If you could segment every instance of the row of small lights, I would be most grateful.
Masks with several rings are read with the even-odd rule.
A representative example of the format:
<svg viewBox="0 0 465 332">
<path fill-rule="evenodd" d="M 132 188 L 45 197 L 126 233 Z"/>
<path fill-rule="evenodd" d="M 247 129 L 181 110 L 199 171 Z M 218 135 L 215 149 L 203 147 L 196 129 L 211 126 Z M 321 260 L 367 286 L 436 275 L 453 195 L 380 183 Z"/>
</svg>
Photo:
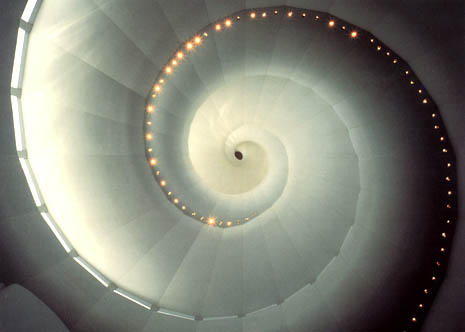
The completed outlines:
<svg viewBox="0 0 465 332">
<path fill-rule="evenodd" d="M 378 44 L 374 38 L 370 38 L 369 43 L 376 45 L 374 49 L 387 57 L 392 57 L 392 64 L 398 64 L 399 60 L 391 51 Z M 269 11 L 264 10 L 260 12 L 252 11 L 248 13 L 249 18 L 253 20 L 261 18 L 266 19 L 270 14 L 279 15 L 279 10 Z M 172 73 L 175 66 L 185 57 L 183 51 L 178 51 L 175 58 L 171 61 L 170 65 L 166 66 L 164 72 L 168 75 Z M 417 84 L 415 80 L 412 76 L 411 70 L 407 69 L 403 73 L 409 81 L 409 85 L 415 88 L 418 95 L 425 96 L 425 91 L 421 88 L 416 88 Z M 213 26 L 215 31 L 220 31 L 224 28 L 230 28 L 233 24 L 232 18 L 226 18 L 223 23 L 217 23 Z M 198 45 L 202 43 L 202 37 L 196 36 L 192 41 L 188 41 L 185 45 L 186 50 L 191 51 Z M 350 29 L 349 38 L 354 39 L 360 38 L 359 33 L 356 29 Z M 335 19 L 331 19 L 326 23 L 330 29 L 339 27 Z M 163 77 L 154 87 L 154 92 L 157 93 L 161 92 L 161 86 L 164 82 Z M 289 18 L 295 17 L 297 13 L 293 10 L 289 10 L 285 15 Z M 205 222 L 212 225 L 216 223 L 216 219 L 212 217 L 208 217 Z M 152 167 L 156 166 L 158 162 L 156 158 L 150 158 L 149 163 Z M 445 184 L 451 184 L 452 178 L 449 175 L 444 178 Z M 423 97 L 420 102 L 425 105 L 429 104 L 429 98 Z M 433 120 L 439 120 L 438 114 L 434 112 L 430 114 Z M 150 104 L 147 108 L 147 112 L 151 113 L 156 109 Z M 445 145 L 440 152 L 447 154 L 450 150 Z M 302 18 L 310 17 L 306 11 L 299 13 Z M 453 196 L 453 191 L 448 187 L 447 194 L 448 198 Z M 344 31 L 349 31 L 347 25 L 340 25 L 340 29 Z M 423 292 L 426 296 L 431 292 L 430 288 L 424 288 Z M 452 166 L 452 162 L 448 161 L 444 164 L 449 170 Z M 440 233 L 441 238 L 446 239 L 448 235 L 445 231 Z M 443 255 L 446 251 L 445 246 L 441 246 L 439 252 Z M 433 130 L 440 130 L 439 124 L 433 123 Z M 435 282 L 439 278 L 435 275 L 431 275 L 431 282 Z M 149 132 L 145 138 L 152 141 L 153 135 Z M 412 315 L 411 320 L 414 323 L 418 323 L 418 318 Z M 453 204 L 446 202 L 445 207 L 450 210 Z M 160 186 L 166 187 L 166 181 L 161 179 Z M 434 265 L 439 268 L 442 264 L 438 259 Z M 440 142 L 445 142 L 445 136 L 441 135 L 439 138 Z M 419 302 L 418 307 L 420 309 L 424 308 L 424 304 Z M 319 15 L 312 16 L 317 21 L 321 19 Z M 178 204 L 179 200 L 175 198 L 172 203 Z M 450 224 L 452 219 L 446 219 L 445 223 Z M 237 21 L 241 20 L 242 16 L 236 16 Z M 231 226 L 232 222 L 228 221 L 226 225 Z M 204 37 L 208 37 L 208 33 L 204 32 Z M 172 192 L 167 192 L 169 197 Z M 191 216 L 196 216 L 194 211 Z M 185 205 L 181 209 L 186 210 Z M 158 169 L 155 174 L 159 175 Z M 151 125 L 151 121 L 146 124 Z M 205 217 L 201 217 L 202 222 Z M 156 94 L 151 96 L 155 98 Z"/>
<path fill-rule="evenodd" d="M 415 89 L 418 95 L 425 96 L 425 90 L 417 86 L 417 82 L 412 77 L 412 71 L 409 69 L 405 69 L 402 74 L 407 78 L 409 85 Z M 384 51 L 384 47 L 376 43 L 375 39 L 371 38 L 370 43 L 376 45 L 375 50 L 388 57 L 391 57 L 392 53 L 388 49 Z M 452 177 L 448 175 L 444 177 L 445 184 L 449 186 L 446 191 L 447 197 L 452 198 L 453 194 L 451 186 Z M 422 97 L 420 101 L 421 105 L 427 105 L 431 101 L 426 97 Z M 436 112 L 432 112 L 430 117 L 434 120 L 439 120 L 439 116 Z M 451 160 L 447 160 L 444 165 L 449 170 L 453 165 Z M 437 274 L 432 274 L 429 282 L 434 283 L 438 278 Z M 440 152 L 447 154 L 449 153 L 449 149 L 447 146 L 443 146 Z M 446 252 L 445 243 L 439 249 L 439 254 L 443 254 Z M 448 200 L 445 204 L 445 209 L 452 209 L 452 203 Z M 432 286 L 429 288 L 424 288 L 422 292 L 426 295 L 430 294 Z M 447 238 L 448 234 L 442 231 L 440 235 L 441 239 L 445 240 Z M 414 315 L 410 319 L 412 323 L 418 323 L 418 317 Z M 441 260 L 436 260 L 434 264 L 436 268 L 440 268 L 441 264 Z M 446 138 L 444 135 L 439 135 L 439 142 L 445 142 Z M 399 59 L 393 55 L 392 63 L 395 64 L 399 63 Z M 418 303 L 417 306 L 418 310 L 421 310 L 426 306 L 422 303 Z M 439 124 L 433 123 L 433 130 L 439 130 L 440 128 Z M 451 224 L 451 219 L 446 217 L 445 222 L 447 225 Z"/>
<path fill-rule="evenodd" d="M 166 82 L 165 78 L 173 73 L 175 69 L 186 57 L 186 52 L 192 52 L 194 49 L 202 44 L 204 38 L 208 37 L 208 31 L 195 36 L 184 44 L 184 49 L 179 49 L 164 68 L 164 77 L 160 78 L 153 88 L 152 98 L 155 99 L 162 91 L 162 85 Z M 238 219 L 234 222 L 230 220 L 224 222 L 212 216 L 206 217 L 201 215 L 199 220 L 209 225 L 214 226 L 229 227 L 233 225 L 239 225 L 248 221 L 252 218 L 256 216 L 256 212 L 251 215 L 246 217 L 241 220 Z M 249 18 L 253 20 L 259 18 L 267 18 L 269 13 L 273 12 L 273 15 L 278 15 L 280 11 L 276 10 L 269 12 L 265 10 L 260 12 L 252 11 L 249 14 Z M 213 29 L 217 32 L 232 27 L 233 23 L 233 19 L 227 18 L 221 23 L 215 23 Z M 157 166 L 159 162 L 157 158 L 151 157 L 148 160 L 150 166 L 155 169 L 155 174 L 159 177 L 161 172 Z M 167 184 L 166 179 L 160 178 L 158 183 L 167 196 L 174 196 L 173 193 L 166 188 Z M 187 206 L 180 203 L 180 199 L 176 197 L 172 199 L 169 200 L 175 205 L 180 207 L 182 211 L 189 215 Z M 152 114 L 156 109 L 154 105 L 147 105 L 146 110 L 148 114 Z M 151 141 L 155 138 L 153 132 L 148 132 L 145 136 L 146 141 Z M 352 30 L 349 35 L 352 39 L 358 38 L 358 31 Z M 296 13 L 292 10 L 288 10 L 286 14 L 288 18 L 294 17 Z M 336 26 L 335 20 L 330 20 L 327 25 L 331 28 Z M 194 218 L 198 215 L 196 211 L 190 211 L 190 216 Z M 307 18 L 307 12 L 302 12 L 300 17 Z M 314 15 L 315 21 L 320 19 L 319 15 Z M 150 127 L 152 124 L 152 120 L 145 123 Z M 241 20 L 241 16 L 236 17 L 237 22 Z M 341 29 L 346 31 L 346 26 L 342 26 Z M 152 153 L 152 148 L 148 148 L 148 152 Z"/>
</svg>

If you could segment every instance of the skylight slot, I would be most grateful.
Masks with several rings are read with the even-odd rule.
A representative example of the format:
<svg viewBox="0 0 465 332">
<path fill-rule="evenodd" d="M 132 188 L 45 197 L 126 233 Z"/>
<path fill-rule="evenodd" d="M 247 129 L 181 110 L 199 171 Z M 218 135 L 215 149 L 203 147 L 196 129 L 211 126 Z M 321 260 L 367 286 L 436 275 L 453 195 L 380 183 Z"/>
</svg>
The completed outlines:
<svg viewBox="0 0 465 332">
<path fill-rule="evenodd" d="M 43 201 L 41 199 L 35 182 L 33 178 L 32 172 L 30 168 L 30 166 L 27 160 L 23 158 L 20 158 L 20 163 L 24 173 L 26 177 L 27 182 L 31 191 L 36 206 L 40 206 L 43 205 Z"/>
<path fill-rule="evenodd" d="M 23 52 L 25 40 L 26 31 L 24 29 L 20 28 L 19 27 L 18 32 L 14 61 L 12 74 L 11 87 L 15 88 L 19 88 L 19 84 L 22 62 Z"/>
<path fill-rule="evenodd" d="M 76 262 L 80 265 L 95 278 L 103 285 L 106 287 L 108 287 L 110 283 L 110 281 L 104 277 L 104 276 L 88 263 L 81 257 L 78 256 L 73 258 Z"/>
<path fill-rule="evenodd" d="M 177 312 L 166 309 L 160 308 L 158 311 L 159 313 L 167 315 L 184 319 L 191 320 L 195 320 L 195 317 L 193 316 Z"/>
<path fill-rule="evenodd" d="M 13 116 L 13 121 L 15 137 L 17 151 L 21 151 L 25 148 L 24 147 L 22 136 L 22 130 L 20 114 L 19 107 L 19 101 L 18 97 L 14 96 L 11 96 L 11 101 Z"/>
<path fill-rule="evenodd" d="M 25 9 L 21 17 L 21 19 L 29 23 L 33 12 L 37 4 L 37 0 L 29 0 L 26 5 Z"/>
<path fill-rule="evenodd" d="M 72 248 L 72 247 L 62 234 L 53 220 L 49 214 L 45 212 L 41 212 L 41 215 L 60 243 L 66 251 L 67 253 L 71 252 Z"/>
<path fill-rule="evenodd" d="M 120 288 L 118 288 L 114 290 L 114 294 L 115 293 L 139 305 L 143 307 L 148 310 L 150 310 L 152 305 L 146 301 L 143 300 L 131 294 Z"/>
</svg>

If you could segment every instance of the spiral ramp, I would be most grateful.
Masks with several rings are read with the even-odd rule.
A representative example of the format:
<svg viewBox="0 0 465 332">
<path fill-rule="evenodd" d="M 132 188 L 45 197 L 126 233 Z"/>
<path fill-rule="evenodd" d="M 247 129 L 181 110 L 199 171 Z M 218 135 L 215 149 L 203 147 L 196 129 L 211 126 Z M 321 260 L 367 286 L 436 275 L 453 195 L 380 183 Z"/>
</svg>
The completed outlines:
<svg viewBox="0 0 465 332">
<path fill-rule="evenodd" d="M 383 42 L 395 42 L 383 33 L 396 19 L 397 6 L 383 5 L 371 7 L 371 16 L 358 17 L 349 1 L 254 1 L 90 0 L 74 1 L 46 0 L 41 3 L 29 37 L 21 95 L 22 115 L 27 158 L 40 191 L 39 213 L 32 205 L 26 219 L 41 223 L 41 212 L 51 216 L 67 242 L 69 251 L 48 251 L 31 232 L 29 245 L 45 257 L 33 269 L 18 269 L 24 283 L 46 300 L 72 331 L 367 331 L 402 330 L 410 318 L 405 313 L 414 303 L 411 296 L 421 275 L 433 261 L 430 249 L 438 234 L 437 220 L 443 213 L 444 198 L 436 192 L 444 173 L 443 162 L 454 161 L 451 147 L 448 157 L 443 156 L 430 113 L 439 114 L 434 101 L 411 67 L 418 58 L 403 58 Z M 98 272 L 100 283 L 75 262 L 77 256 Z M 180 49 L 184 56 L 175 67 L 169 64 Z M 196 35 L 203 39 L 190 50 L 185 47 Z M 46 228 L 39 239 L 56 241 Z M 24 221 L 15 232 L 27 232 L 30 221 Z M 164 80 L 160 91 L 153 91 L 160 79 Z M 158 161 L 156 169 L 149 163 L 153 157 Z M 239 159 L 233 154 L 239 150 L 244 158 Z M 327 26 L 334 19 L 335 28 Z"/>
</svg>

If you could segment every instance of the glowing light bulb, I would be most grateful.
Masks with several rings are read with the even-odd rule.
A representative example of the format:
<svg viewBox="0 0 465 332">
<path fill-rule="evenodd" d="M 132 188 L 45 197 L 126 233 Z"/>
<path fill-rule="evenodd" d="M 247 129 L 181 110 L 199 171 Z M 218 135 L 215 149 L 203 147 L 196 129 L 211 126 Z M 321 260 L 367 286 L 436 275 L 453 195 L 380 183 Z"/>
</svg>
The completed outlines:
<svg viewBox="0 0 465 332">
<path fill-rule="evenodd" d="M 221 25 L 220 24 L 216 24 L 215 26 L 215 30 L 218 31 L 222 30 L 221 29 Z"/>
<path fill-rule="evenodd" d="M 442 135 L 440 138 L 440 141 L 444 141 L 445 139 Z"/>
<path fill-rule="evenodd" d="M 179 203 L 179 199 L 178 198 L 174 198 L 173 201 L 174 204 L 178 204 Z"/>
<path fill-rule="evenodd" d="M 353 38 L 356 38 L 358 34 L 358 32 L 356 31 L 352 31 L 350 35 L 352 39 Z"/>
<path fill-rule="evenodd" d="M 424 104 L 427 104 L 428 102 L 428 100 L 426 98 L 422 100 L 423 105 Z"/>
<path fill-rule="evenodd" d="M 159 163 L 158 162 L 156 158 L 151 158 L 150 160 L 150 164 L 151 166 L 155 166 Z"/>
<path fill-rule="evenodd" d="M 293 16 L 293 12 L 291 11 L 289 11 L 287 15 L 288 17 L 292 17 Z"/>
<path fill-rule="evenodd" d="M 194 39 L 195 44 L 200 44 L 202 42 L 202 38 L 200 36 L 196 36 Z"/>
<path fill-rule="evenodd" d="M 175 66 L 179 63 L 178 62 L 176 59 L 173 59 L 171 62 L 172 65 Z"/>
<path fill-rule="evenodd" d="M 266 18 L 267 17 L 267 13 L 265 12 L 263 12 L 262 15 L 263 18 Z"/>
<path fill-rule="evenodd" d="M 206 37 L 209 35 L 207 34 L 209 33 L 205 32 L 202 34 Z"/>
<path fill-rule="evenodd" d="M 146 140 L 152 140 L 153 138 L 153 134 L 149 133 L 147 133 L 146 136 Z"/>
<path fill-rule="evenodd" d="M 186 206 L 183 205 L 181 208 L 182 210 L 186 210 Z"/>
<path fill-rule="evenodd" d="M 230 27 L 232 25 L 232 21 L 229 19 L 228 18 L 225 22 L 225 26 L 228 27 Z"/>
<path fill-rule="evenodd" d="M 453 165 L 451 163 L 447 163 L 447 167 L 451 167 Z"/>
<path fill-rule="evenodd" d="M 232 221 L 228 221 L 227 224 L 228 227 L 232 225 Z"/>
<path fill-rule="evenodd" d="M 209 225 L 214 225 L 216 223 L 216 219 L 212 217 L 209 217 L 207 221 Z"/>
<path fill-rule="evenodd" d="M 440 235 L 444 238 L 448 237 L 447 236 L 445 232 L 444 232 Z"/>
<path fill-rule="evenodd" d="M 393 59 L 393 63 L 395 64 L 399 61 L 397 59 Z"/>
<path fill-rule="evenodd" d="M 306 17 L 307 15 L 304 11 L 302 14 L 302 17 Z"/>
<path fill-rule="evenodd" d="M 200 218 L 201 222 L 202 221 L 205 219 L 202 215 Z"/>
<path fill-rule="evenodd" d="M 447 153 L 448 150 L 445 148 L 443 148 L 442 151 L 443 153 Z"/>
<path fill-rule="evenodd" d="M 155 85 L 154 87 L 154 91 L 159 92 L 161 91 L 161 87 L 159 85 Z"/>
<path fill-rule="evenodd" d="M 256 13 L 255 12 L 251 12 L 253 13 L 250 13 L 250 18 L 254 19 L 256 17 Z"/>
<path fill-rule="evenodd" d="M 274 15 L 277 15 L 278 14 L 278 10 L 275 10 L 274 13 Z"/>
<path fill-rule="evenodd" d="M 409 73 L 408 69 L 407 71 L 406 69 L 405 74 L 408 75 Z"/>
<path fill-rule="evenodd" d="M 168 74 L 171 74 L 172 72 L 172 67 L 168 66 L 165 68 L 165 72 Z"/>
<path fill-rule="evenodd" d="M 156 175 L 160 175 L 160 171 L 158 171 L 160 170 L 156 171 Z"/>
<path fill-rule="evenodd" d="M 370 39 L 370 43 L 374 43 L 374 39 L 372 39 L 374 38 Z"/>
<path fill-rule="evenodd" d="M 380 51 L 381 50 L 381 46 L 377 46 L 377 51 Z"/>
<path fill-rule="evenodd" d="M 191 214 L 192 216 L 196 216 L 196 212 L 192 212 Z"/>
<path fill-rule="evenodd" d="M 240 16 L 237 16 L 236 19 L 239 20 L 240 20 Z"/>
<path fill-rule="evenodd" d="M 184 55 L 184 53 L 180 51 L 176 53 L 176 57 L 179 59 L 183 59 Z"/>
<path fill-rule="evenodd" d="M 424 293 L 427 294 L 428 294 L 428 289 L 424 289 Z"/>
<path fill-rule="evenodd" d="M 385 53 L 387 54 L 385 55 L 390 56 L 390 52 L 389 51 Z"/>
<path fill-rule="evenodd" d="M 433 281 L 437 279 L 436 278 L 434 275 L 432 278 Z"/>
<path fill-rule="evenodd" d="M 420 90 L 419 88 L 418 93 L 421 94 L 422 92 L 421 88 Z"/>
<path fill-rule="evenodd" d="M 334 27 L 335 25 L 335 21 L 334 20 L 330 20 L 328 24 L 330 28 L 331 27 Z"/>
<path fill-rule="evenodd" d="M 150 148 L 149 147 L 148 152 L 152 152 L 152 148 Z"/>
<path fill-rule="evenodd" d="M 414 316 L 412 319 L 413 322 L 416 322 L 416 318 Z"/>
<path fill-rule="evenodd" d="M 319 16 L 317 14 L 315 17 L 315 20 L 319 20 Z"/>
<path fill-rule="evenodd" d="M 148 113 L 152 113 L 154 110 L 154 106 L 150 105 L 148 106 L 147 107 L 147 111 Z"/>
<path fill-rule="evenodd" d="M 445 177 L 445 180 L 449 182 L 451 180 L 449 176 Z"/>
<path fill-rule="evenodd" d="M 439 129 L 439 125 L 434 125 L 434 129 Z"/>
<path fill-rule="evenodd" d="M 192 42 L 188 42 L 187 44 L 186 42 L 186 49 L 191 50 L 193 49 L 193 43 Z"/>
<path fill-rule="evenodd" d="M 445 252 L 445 248 L 441 248 L 440 250 L 441 252 Z"/>
<path fill-rule="evenodd" d="M 419 308 L 422 308 L 423 306 L 423 304 L 419 304 Z"/>
<path fill-rule="evenodd" d="M 166 180 L 162 180 L 161 179 L 160 184 L 162 187 L 166 186 L 167 183 Z"/>
<path fill-rule="evenodd" d="M 170 191 L 166 194 L 169 196 L 173 195 L 172 194 L 172 192 Z"/>
<path fill-rule="evenodd" d="M 410 82 L 410 85 L 413 85 L 415 83 L 412 79 Z"/>
</svg>

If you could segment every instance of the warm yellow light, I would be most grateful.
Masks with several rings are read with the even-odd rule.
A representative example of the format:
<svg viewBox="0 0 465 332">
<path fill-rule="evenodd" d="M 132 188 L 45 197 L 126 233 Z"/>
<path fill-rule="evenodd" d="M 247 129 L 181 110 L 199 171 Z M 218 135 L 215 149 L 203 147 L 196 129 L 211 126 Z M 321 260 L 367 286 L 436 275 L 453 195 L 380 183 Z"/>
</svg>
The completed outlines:
<svg viewBox="0 0 465 332">
<path fill-rule="evenodd" d="M 444 238 L 446 238 L 446 236 L 447 236 L 445 232 L 444 232 L 440 235 Z"/>
<path fill-rule="evenodd" d="M 448 191 L 448 194 L 449 196 L 452 195 L 452 191 Z"/>
<path fill-rule="evenodd" d="M 412 319 L 413 322 L 416 322 L 416 318 L 414 316 Z"/>
<path fill-rule="evenodd" d="M 438 261 L 436 261 L 436 265 L 439 266 L 440 266 L 440 262 Z"/>
<path fill-rule="evenodd" d="M 201 222 L 202 221 L 205 219 L 202 215 L 200 218 Z"/>
<path fill-rule="evenodd" d="M 293 12 L 291 11 L 289 11 L 287 15 L 288 17 L 292 17 L 293 16 Z"/>
<path fill-rule="evenodd" d="M 419 307 L 422 308 L 423 306 L 423 304 L 419 304 Z"/>
<path fill-rule="evenodd" d="M 186 210 L 186 206 L 183 205 L 181 208 L 182 210 Z"/>
<path fill-rule="evenodd" d="M 413 85 L 415 83 L 412 79 L 410 82 L 410 85 Z"/>
<path fill-rule="evenodd" d="M 350 35 L 352 39 L 353 38 L 356 38 L 358 34 L 358 32 L 356 31 L 352 31 Z"/>
<path fill-rule="evenodd" d="M 447 204 L 446 206 L 449 210 L 451 208 L 451 204 Z"/>
<path fill-rule="evenodd" d="M 191 50 L 193 49 L 193 43 L 192 42 L 188 42 L 187 44 L 186 42 L 186 49 Z"/>
<path fill-rule="evenodd" d="M 374 39 L 373 38 L 369 40 L 371 41 L 369 42 L 374 43 Z"/>
<path fill-rule="evenodd" d="M 150 161 L 150 165 L 152 166 L 156 166 L 158 162 L 156 158 L 151 158 Z"/>
<path fill-rule="evenodd" d="M 409 73 L 408 69 L 407 71 L 406 69 L 405 74 L 408 75 Z"/>
<path fill-rule="evenodd" d="M 166 186 L 167 182 L 165 180 L 161 180 L 160 183 L 160 184 L 162 187 Z"/>
<path fill-rule="evenodd" d="M 228 221 L 227 224 L 228 227 L 232 225 L 232 221 Z"/>
<path fill-rule="evenodd" d="M 346 26 L 342 26 L 341 28 L 342 30 L 346 30 Z"/>
<path fill-rule="evenodd" d="M 263 12 L 262 15 L 263 18 L 266 18 L 267 17 L 267 13 L 265 12 Z"/>
<path fill-rule="evenodd" d="M 212 217 L 209 217 L 207 221 L 209 225 L 214 225 L 216 223 L 216 219 Z"/>
<path fill-rule="evenodd" d="M 174 198 L 173 201 L 174 204 L 178 204 L 179 203 L 179 199 L 178 198 Z"/>
<path fill-rule="evenodd" d="M 386 55 L 389 56 L 390 54 L 389 50 L 387 53 L 386 51 Z"/>
<path fill-rule="evenodd" d="M 440 138 L 440 141 L 444 141 L 445 139 L 442 135 Z"/>
<path fill-rule="evenodd" d="M 170 191 L 166 194 L 169 196 L 173 195 L 172 194 L 172 192 Z"/>
<path fill-rule="evenodd" d="M 148 113 L 152 113 L 154 110 L 154 106 L 150 105 L 148 106 L 147 107 L 147 111 Z"/>
<path fill-rule="evenodd" d="M 207 34 L 209 33 L 205 32 L 202 34 L 206 37 L 209 35 Z"/>
<path fill-rule="evenodd" d="M 277 15 L 278 14 L 278 10 L 275 10 L 274 13 L 274 15 Z"/>
<path fill-rule="evenodd" d="M 317 14 L 315 17 L 315 20 L 318 20 L 319 18 L 319 16 Z"/>
<path fill-rule="evenodd" d="M 447 153 L 447 149 L 445 148 L 444 148 L 441 150 L 445 153 Z"/>
<path fill-rule="evenodd" d="M 151 133 L 147 133 L 146 135 L 146 139 L 148 140 L 152 140 L 153 139 L 153 135 Z"/>
<path fill-rule="evenodd" d="M 149 147 L 148 152 L 152 152 L 152 148 L 150 148 Z"/>
<path fill-rule="evenodd" d="M 440 250 L 441 252 L 445 252 L 445 248 L 441 248 Z"/>
<path fill-rule="evenodd" d="M 328 24 L 330 28 L 331 27 L 334 27 L 335 23 L 335 21 L 334 20 L 330 20 Z"/>
<path fill-rule="evenodd" d="M 381 46 L 377 46 L 377 50 L 380 51 L 381 50 Z"/>
<path fill-rule="evenodd" d="M 161 91 L 161 87 L 159 85 L 155 85 L 154 87 L 154 91 L 159 92 Z"/>
<path fill-rule="evenodd" d="M 168 66 L 165 68 L 165 72 L 168 74 L 171 74 L 172 72 L 172 67 Z"/>
<path fill-rule="evenodd" d="M 232 21 L 229 19 L 228 18 L 225 22 L 225 26 L 228 27 L 230 27 L 232 25 Z"/>
<path fill-rule="evenodd" d="M 175 66 L 179 63 L 178 62 L 176 59 L 173 59 L 171 62 L 172 65 Z"/>
<path fill-rule="evenodd" d="M 395 64 L 399 61 L 397 59 L 393 59 L 393 63 Z"/>
<path fill-rule="evenodd" d="M 221 25 L 220 24 L 216 24 L 215 26 L 215 30 L 218 31 L 222 30 L 221 29 Z"/>
<path fill-rule="evenodd" d="M 420 90 L 419 88 L 418 93 L 420 93 L 421 95 L 422 91 L 421 88 Z"/>
<path fill-rule="evenodd" d="M 156 98 L 156 94 L 152 94 L 152 98 Z"/>
<path fill-rule="evenodd" d="M 447 181 L 450 181 L 451 180 L 449 176 L 445 177 L 446 182 Z"/>
<path fill-rule="evenodd" d="M 306 17 L 308 15 L 305 13 L 306 12 L 302 13 L 302 17 Z"/>
<path fill-rule="evenodd" d="M 428 102 L 428 100 L 426 98 L 422 100 L 423 105 L 424 104 L 427 104 Z"/>
<path fill-rule="evenodd" d="M 160 171 L 156 171 L 156 175 L 160 175 Z"/>
<path fill-rule="evenodd" d="M 191 214 L 192 216 L 196 216 L 196 212 L 192 212 Z"/>
<path fill-rule="evenodd" d="M 236 19 L 239 20 L 240 20 L 240 16 L 237 16 Z"/>
<path fill-rule="evenodd" d="M 437 279 L 436 278 L 434 275 L 432 278 L 433 281 Z"/>
<path fill-rule="evenodd" d="M 449 224 L 450 222 L 450 220 L 447 220 L 446 223 Z"/>
<path fill-rule="evenodd" d="M 447 163 L 447 167 L 451 167 L 452 164 L 451 163 Z"/>
<path fill-rule="evenodd" d="M 428 294 L 428 289 L 424 289 L 424 293 L 427 294 Z"/>
<path fill-rule="evenodd" d="M 439 129 L 439 125 L 434 125 L 434 129 Z"/>
<path fill-rule="evenodd" d="M 194 36 L 194 40 L 195 44 L 200 44 L 202 42 L 202 38 L 200 36 L 196 36 L 195 38 Z"/>
<path fill-rule="evenodd" d="M 251 12 L 253 13 L 250 13 L 250 18 L 254 19 L 256 17 L 256 13 L 255 12 Z"/>
<path fill-rule="evenodd" d="M 178 59 L 182 59 L 184 57 L 184 53 L 180 51 L 178 52 L 177 52 L 176 56 Z"/>
</svg>

